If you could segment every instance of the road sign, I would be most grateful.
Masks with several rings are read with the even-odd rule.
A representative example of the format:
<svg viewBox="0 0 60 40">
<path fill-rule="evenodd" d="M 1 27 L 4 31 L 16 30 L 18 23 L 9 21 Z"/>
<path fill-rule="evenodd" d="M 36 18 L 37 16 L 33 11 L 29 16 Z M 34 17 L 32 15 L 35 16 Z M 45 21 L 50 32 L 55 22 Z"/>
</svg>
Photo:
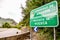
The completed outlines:
<svg viewBox="0 0 60 40">
<path fill-rule="evenodd" d="M 33 27 L 37 26 L 38 27 L 57 27 L 59 25 L 58 14 L 58 8 L 57 1 L 52 1 L 54 2 L 51 2 L 42 6 L 32 10 L 30 14 L 30 26 Z"/>
<path fill-rule="evenodd" d="M 34 30 L 36 33 L 38 31 L 38 27 L 35 27 Z"/>
</svg>

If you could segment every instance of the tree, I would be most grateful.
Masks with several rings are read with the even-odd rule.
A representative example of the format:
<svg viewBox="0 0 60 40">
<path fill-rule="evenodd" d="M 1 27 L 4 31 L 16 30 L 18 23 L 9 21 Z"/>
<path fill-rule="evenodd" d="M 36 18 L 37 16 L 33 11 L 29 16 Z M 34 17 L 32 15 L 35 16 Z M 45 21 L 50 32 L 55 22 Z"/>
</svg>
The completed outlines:
<svg viewBox="0 0 60 40">
<path fill-rule="evenodd" d="M 7 23 L 5 23 L 1 26 L 4 28 L 11 28 L 10 24 L 6 22 Z"/>
<path fill-rule="evenodd" d="M 22 21 L 22 22 L 19 23 L 23 23 L 25 25 L 26 23 L 27 27 L 29 25 L 30 15 L 31 10 L 32 10 L 41 6 L 47 3 L 53 1 L 51 0 L 27 0 L 26 3 L 26 8 L 23 8 L 22 6 L 22 13 L 25 15 Z"/>
</svg>

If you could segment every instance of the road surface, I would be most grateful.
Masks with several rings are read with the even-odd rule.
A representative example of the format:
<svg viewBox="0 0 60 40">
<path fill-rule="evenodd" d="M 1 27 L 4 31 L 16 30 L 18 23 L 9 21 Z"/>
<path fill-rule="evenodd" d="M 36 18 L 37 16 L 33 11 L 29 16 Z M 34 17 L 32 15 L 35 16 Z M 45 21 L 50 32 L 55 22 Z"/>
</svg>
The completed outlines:
<svg viewBox="0 0 60 40">
<path fill-rule="evenodd" d="M 2 30 L 0 27 L 0 38 L 8 37 L 18 35 L 23 34 L 20 32 L 22 31 L 15 28 L 11 28 L 7 29 L 2 28 Z M 17 35 L 17 33 L 18 33 L 18 34 Z"/>
</svg>

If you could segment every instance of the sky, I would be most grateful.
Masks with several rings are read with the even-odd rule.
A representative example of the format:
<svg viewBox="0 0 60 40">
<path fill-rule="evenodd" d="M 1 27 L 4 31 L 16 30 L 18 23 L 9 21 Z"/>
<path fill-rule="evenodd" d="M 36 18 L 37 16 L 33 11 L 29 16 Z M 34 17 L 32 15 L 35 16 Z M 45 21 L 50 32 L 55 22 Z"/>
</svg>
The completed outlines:
<svg viewBox="0 0 60 40">
<path fill-rule="evenodd" d="M 25 4 L 26 0 L 0 0 L 0 17 L 5 18 L 10 18 L 17 22 L 18 23 L 23 19 L 22 15 L 21 11 L 22 13 L 21 5 L 21 3 L 23 7 L 26 7 L 26 2 Z"/>
</svg>

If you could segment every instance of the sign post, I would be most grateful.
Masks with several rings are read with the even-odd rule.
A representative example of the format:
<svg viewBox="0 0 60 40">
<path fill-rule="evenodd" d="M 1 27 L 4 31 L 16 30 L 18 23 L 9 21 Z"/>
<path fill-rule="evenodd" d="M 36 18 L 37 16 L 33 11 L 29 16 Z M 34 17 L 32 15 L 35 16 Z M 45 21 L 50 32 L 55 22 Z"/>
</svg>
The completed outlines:
<svg viewBox="0 0 60 40">
<path fill-rule="evenodd" d="M 56 40 L 56 32 L 55 27 L 53 28 L 54 32 L 54 40 Z"/>
</svg>

